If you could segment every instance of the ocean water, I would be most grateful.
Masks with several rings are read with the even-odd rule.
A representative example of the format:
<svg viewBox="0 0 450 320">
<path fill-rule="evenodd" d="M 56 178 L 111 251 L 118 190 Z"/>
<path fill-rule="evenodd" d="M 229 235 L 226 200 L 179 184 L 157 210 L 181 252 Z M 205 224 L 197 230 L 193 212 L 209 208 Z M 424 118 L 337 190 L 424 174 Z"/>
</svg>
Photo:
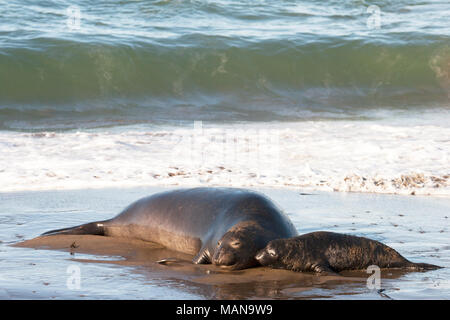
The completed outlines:
<svg viewBox="0 0 450 320">
<path fill-rule="evenodd" d="M 379 1 L 159 0 L 42 1 L 0 0 L 0 192 L 13 191 L 170 185 L 208 185 L 309 188 L 322 190 L 435 195 L 450 195 L 450 13 L 448 0 Z"/>
</svg>

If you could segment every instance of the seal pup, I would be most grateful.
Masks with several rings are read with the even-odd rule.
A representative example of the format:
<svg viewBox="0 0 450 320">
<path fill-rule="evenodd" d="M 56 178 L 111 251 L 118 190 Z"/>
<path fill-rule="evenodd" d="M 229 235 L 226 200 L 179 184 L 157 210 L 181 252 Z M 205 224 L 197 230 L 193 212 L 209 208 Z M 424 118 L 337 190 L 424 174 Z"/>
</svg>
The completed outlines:
<svg viewBox="0 0 450 320">
<path fill-rule="evenodd" d="M 287 239 L 279 239 L 270 241 L 265 248 L 259 251 L 255 258 L 261 265 L 281 269 L 285 269 L 300 272 L 335 273 L 345 270 L 358 270 L 365 269 L 371 265 L 375 265 L 381 268 L 397 268 L 408 269 L 417 271 L 437 269 L 442 267 L 424 263 L 413 263 L 402 256 L 396 251 L 388 246 L 377 241 L 362 237 L 348 235 L 331 232 L 320 231 L 310 233 Z"/>
<path fill-rule="evenodd" d="M 292 237 L 298 234 L 291 221 L 272 201 L 262 194 L 245 189 L 227 188 L 194 188 L 190 189 L 180 189 L 158 193 L 141 199 L 131 204 L 115 217 L 109 220 L 93 222 L 73 227 L 49 231 L 42 236 L 61 234 L 71 235 L 84 234 L 132 238 L 154 242 L 162 245 L 169 249 L 189 254 L 195 255 L 193 262 L 197 264 L 205 264 L 210 263 L 235 269 L 242 269 L 258 265 L 255 256 L 258 251 L 266 246 L 269 241 L 275 239 Z"/>
</svg>

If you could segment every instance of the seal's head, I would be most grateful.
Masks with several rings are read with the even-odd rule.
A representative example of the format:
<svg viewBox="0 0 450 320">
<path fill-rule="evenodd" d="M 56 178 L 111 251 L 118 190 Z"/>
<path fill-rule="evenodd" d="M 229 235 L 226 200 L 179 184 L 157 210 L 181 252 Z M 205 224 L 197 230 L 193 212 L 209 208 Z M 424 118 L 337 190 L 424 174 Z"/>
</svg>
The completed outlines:
<svg viewBox="0 0 450 320">
<path fill-rule="evenodd" d="M 279 266 L 282 262 L 280 258 L 281 258 L 281 252 L 283 252 L 283 246 L 285 242 L 281 239 L 276 239 L 278 240 L 273 240 L 268 243 L 265 248 L 261 250 L 256 254 L 255 258 L 259 263 L 260 264 L 264 266 L 273 266 L 271 267 Z"/>
<path fill-rule="evenodd" d="M 213 254 L 212 261 L 213 264 L 228 268 L 233 270 L 237 270 L 252 267 L 258 265 L 258 263 L 255 258 L 256 253 L 270 240 L 261 235 L 268 232 L 252 222 L 243 222 L 236 225 L 227 232 L 224 235 L 218 242 Z"/>
</svg>

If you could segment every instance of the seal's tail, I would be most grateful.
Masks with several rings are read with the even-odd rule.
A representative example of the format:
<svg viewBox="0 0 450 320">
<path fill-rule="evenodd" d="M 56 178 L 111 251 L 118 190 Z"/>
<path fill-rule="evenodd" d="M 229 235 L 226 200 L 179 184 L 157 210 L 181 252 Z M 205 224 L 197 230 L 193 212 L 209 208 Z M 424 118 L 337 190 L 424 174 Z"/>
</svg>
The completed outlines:
<svg viewBox="0 0 450 320">
<path fill-rule="evenodd" d="M 105 223 L 109 220 L 104 220 L 106 221 L 101 221 L 93 222 L 73 227 L 66 228 L 53 230 L 45 232 L 40 236 L 61 235 L 98 235 L 105 236 Z"/>
</svg>

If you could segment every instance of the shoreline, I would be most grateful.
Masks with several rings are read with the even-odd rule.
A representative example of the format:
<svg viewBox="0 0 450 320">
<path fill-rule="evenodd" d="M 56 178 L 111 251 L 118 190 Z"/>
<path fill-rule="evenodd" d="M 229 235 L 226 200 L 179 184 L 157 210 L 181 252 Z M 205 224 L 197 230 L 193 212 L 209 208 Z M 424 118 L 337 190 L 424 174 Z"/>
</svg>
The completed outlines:
<svg viewBox="0 0 450 320">
<path fill-rule="evenodd" d="M 0 190 L 4 192 L 27 190 L 69 190 L 89 188 L 168 186 L 224 186 L 250 188 L 294 188 L 323 191 L 450 196 L 450 174 L 447 170 L 448 144 L 442 137 L 450 134 L 450 128 L 441 124 L 429 125 L 417 125 L 406 120 L 397 123 L 381 120 L 367 121 L 315 121 L 292 123 L 287 127 L 277 123 L 255 123 L 214 125 L 197 120 L 181 128 L 162 129 L 142 126 L 137 128 L 113 128 L 109 130 L 83 130 L 74 132 L 0 133 L 0 145 L 4 151 L 0 166 Z"/>
<path fill-rule="evenodd" d="M 203 187 L 226 188 L 236 188 L 266 190 L 277 190 L 298 191 L 300 195 L 308 193 L 327 193 L 344 195 L 347 194 L 370 195 L 374 196 L 379 195 L 393 196 L 410 197 L 424 197 L 431 198 L 450 199 L 450 194 L 434 194 L 417 192 L 412 193 L 402 192 L 395 193 L 383 192 L 355 191 L 348 191 L 332 190 L 328 187 L 321 188 L 299 186 L 281 185 L 265 186 L 267 185 L 226 185 L 204 184 L 185 184 L 181 185 L 176 183 L 171 184 L 137 184 L 117 186 L 103 186 L 103 185 L 88 187 L 72 187 L 41 189 L 29 189 L 25 190 L 21 189 L 10 189 L 0 190 L 0 194 L 11 194 L 33 192 L 60 192 L 69 191 L 110 190 L 135 189 L 143 189 L 147 188 L 151 189 L 156 188 L 166 189 L 175 188 L 190 188 Z"/>
</svg>

